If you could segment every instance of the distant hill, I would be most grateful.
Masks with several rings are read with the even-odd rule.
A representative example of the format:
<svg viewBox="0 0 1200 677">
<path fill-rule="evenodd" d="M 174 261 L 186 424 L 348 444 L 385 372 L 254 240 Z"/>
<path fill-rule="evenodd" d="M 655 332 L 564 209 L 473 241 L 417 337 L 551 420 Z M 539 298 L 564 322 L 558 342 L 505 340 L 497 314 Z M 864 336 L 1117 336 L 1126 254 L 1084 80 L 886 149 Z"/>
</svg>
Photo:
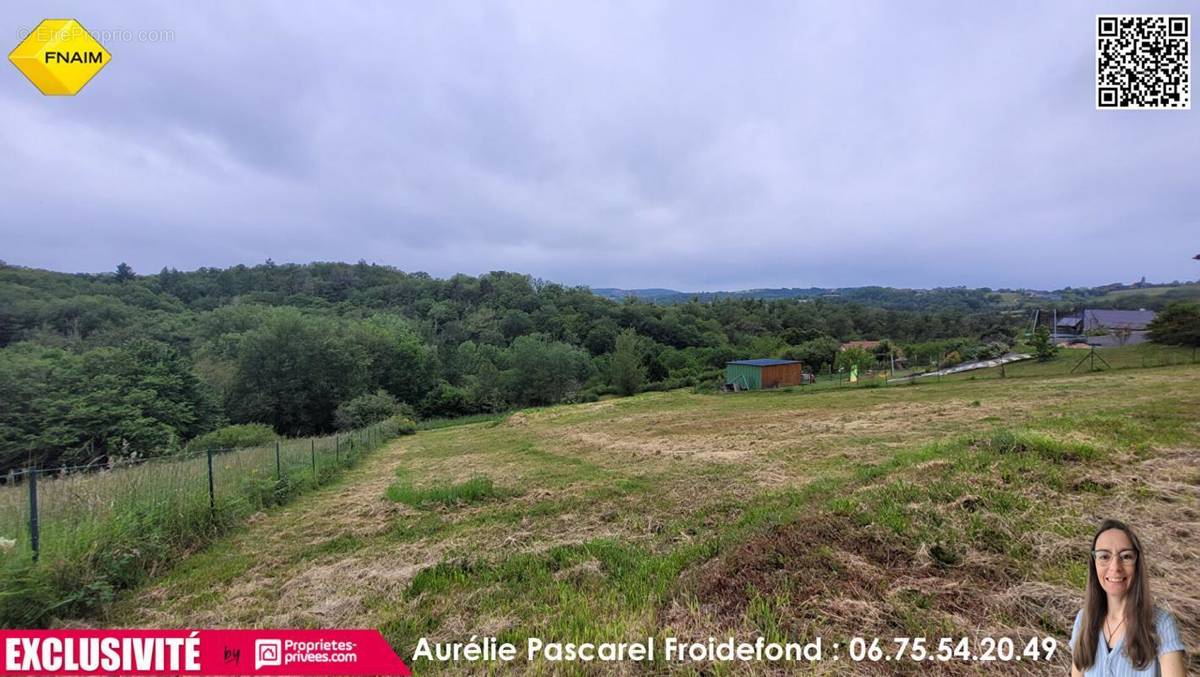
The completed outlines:
<svg viewBox="0 0 1200 677">
<path fill-rule="evenodd" d="M 686 303 L 694 299 L 704 303 L 720 300 L 789 300 L 857 303 L 865 306 L 895 310 L 929 311 L 950 309 L 963 312 L 977 312 L 1006 309 L 1013 306 L 1009 299 L 989 289 L 970 289 L 963 287 L 927 289 L 909 289 L 875 286 L 846 288 L 768 288 L 733 291 L 698 292 L 683 292 L 667 289 L 623 289 L 609 288 L 591 289 L 594 294 L 618 301 L 633 297 L 641 301 L 663 305 Z"/>
<path fill-rule="evenodd" d="M 770 300 L 800 298 L 814 298 L 822 296 L 837 296 L 841 290 L 812 287 L 810 288 L 771 288 L 729 291 L 703 292 L 688 292 L 659 288 L 638 289 L 592 288 L 594 294 L 615 300 L 623 300 L 631 296 L 643 301 L 666 304 L 685 303 L 694 298 L 704 302 L 725 298 L 742 299 L 746 298 Z"/>
<path fill-rule="evenodd" d="M 695 299 L 705 303 L 720 299 L 752 299 L 769 300 L 792 299 L 818 299 L 856 303 L 883 308 L 920 310 L 935 306 L 949 305 L 963 309 L 979 310 L 988 307 L 1003 309 L 1041 306 L 1048 302 L 1069 305 L 1089 305 L 1101 307 L 1129 308 L 1144 307 L 1158 308 L 1173 300 L 1200 301 L 1200 282 L 1178 282 L 1155 284 L 1142 281 L 1134 284 L 1115 283 L 1091 288 L 1073 287 L 1056 290 L 967 288 L 959 287 L 924 289 L 909 289 L 874 286 L 839 288 L 765 288 L 733 291 L 687 292 L 661 288 L 628 289 L 610 288 L 592 288 L 592 292 L 598 296 L 619 301 L 632 297 L 641 301 L 665 305 L 685 303 Z"/>
</svg>

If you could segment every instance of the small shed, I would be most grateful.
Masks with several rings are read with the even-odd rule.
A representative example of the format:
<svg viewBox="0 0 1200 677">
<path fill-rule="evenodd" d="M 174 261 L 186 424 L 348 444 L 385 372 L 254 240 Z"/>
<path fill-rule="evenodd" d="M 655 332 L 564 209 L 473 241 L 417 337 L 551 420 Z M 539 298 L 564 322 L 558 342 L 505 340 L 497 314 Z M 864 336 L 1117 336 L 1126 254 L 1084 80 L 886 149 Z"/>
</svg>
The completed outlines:
<svg viewBox="0 0 1200 677">
<path fill-rule="evenodd" d="M 754 359 L 727 362 L 725 376 L 726 383 L 739 389 L 753 390 L 785 386 L 800 385 L 803 381 L 802 363 L 800 361 L 776 359 Z"/>
</svg>

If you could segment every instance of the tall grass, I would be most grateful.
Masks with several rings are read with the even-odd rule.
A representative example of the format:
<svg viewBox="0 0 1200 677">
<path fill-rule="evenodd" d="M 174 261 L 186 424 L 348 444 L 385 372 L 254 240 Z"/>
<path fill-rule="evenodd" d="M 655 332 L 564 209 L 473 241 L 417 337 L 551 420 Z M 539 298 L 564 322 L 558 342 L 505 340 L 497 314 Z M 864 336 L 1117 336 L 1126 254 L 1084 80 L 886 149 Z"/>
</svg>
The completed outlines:
<svg viewBox="0 0 1200 677">
<path fill-rule="evenodd" d="M 65 475 L 41 471 L 37 483 L 40 542 L 39 561 L 33 559 L 30 523 L 30 488 L 27 480 L 0 486 L 0 583 L 0 627 L 38 627 L 57 617 L 79 617 L 112 600 L 117 591 L 134 586 L 165 567 L 182 554 L 195 549 L 252 514 L 320 485 L 390 438 L 413 430 L 410 422 L 392 419 L 351 433 L 333 436 L 280 440 L 277 454 L 275 445 L 217 453 L 212 456 L 212 495 L 210 499 L 207 453 L 149 460 L 125 467 Z"/>
<path fill-rule="evenodd" d="M 512 414 L 508 411 L 493 413 L 486 413 L 446 418 L 436 418 L 423 420 L 415 424 L 416 430 L 420 431 L 433 430 L 485 422 L 498 423 Z"/>
<path fill-rule="evenodd" d="M 387 490 L 386 495 L 391 500 L 415 507 L 427 507 L 432 505 L 451 506 L 476 503 L 490 499 L 503 497 L 513 494 L 506 490 L 497 488 L 489 477 L 477 476 L 458 484 L 437 484 L 426 487 L 416 487 L 404 479 L 392 485 Z"/>
</svg>

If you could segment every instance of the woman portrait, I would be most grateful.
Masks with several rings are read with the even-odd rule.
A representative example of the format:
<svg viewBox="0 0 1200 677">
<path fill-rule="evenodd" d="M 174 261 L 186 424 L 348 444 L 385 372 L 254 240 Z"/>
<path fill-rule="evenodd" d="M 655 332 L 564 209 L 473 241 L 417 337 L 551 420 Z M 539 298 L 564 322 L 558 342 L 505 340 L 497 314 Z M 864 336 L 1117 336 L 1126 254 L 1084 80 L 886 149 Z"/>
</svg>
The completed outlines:
<svg viewBox="0 0 1200 677">
<path fill-rule="evenodd" d="M 1186 672 L 1183 646 L 1174 617 L 1165 610 L 1154 606 L 1148 579 L 1147 557 L 1137 536 L 1126 523 L 1110 519 L 1103 522 L 1093 537 L 1083 606 L 1075 620 L 1071 641 L 1073 677 L 1155 675 L 1166 677 L 1183 677 Z"/>
</svg>

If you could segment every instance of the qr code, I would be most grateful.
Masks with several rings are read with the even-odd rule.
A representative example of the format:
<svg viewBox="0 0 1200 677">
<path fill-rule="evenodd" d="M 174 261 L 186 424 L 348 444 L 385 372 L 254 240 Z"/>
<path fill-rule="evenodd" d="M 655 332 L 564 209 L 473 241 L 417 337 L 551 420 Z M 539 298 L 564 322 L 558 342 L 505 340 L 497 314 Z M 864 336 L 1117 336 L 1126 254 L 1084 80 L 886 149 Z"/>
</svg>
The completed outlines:
<svg viewBox="0 0 1200 677">
<path fill-rule="evenodd" d="M 1097 108 L 1136 109 L 1190 109 L 1190 15 L 1099 15 L 1097 19 Z"/>
</svg>

